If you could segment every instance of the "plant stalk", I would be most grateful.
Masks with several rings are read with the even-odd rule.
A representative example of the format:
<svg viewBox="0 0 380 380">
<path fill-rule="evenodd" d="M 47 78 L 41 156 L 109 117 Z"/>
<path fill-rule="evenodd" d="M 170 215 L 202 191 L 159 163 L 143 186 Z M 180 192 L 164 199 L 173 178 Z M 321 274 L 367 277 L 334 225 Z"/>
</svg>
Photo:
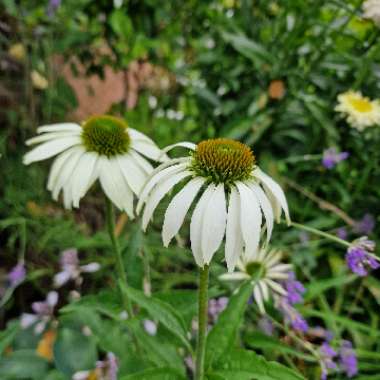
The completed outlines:
<svg viewBox="0 0 380 380">
<path fill-rule="evenodd" d="M 204 380 L 204 363 L 205 357 L 206 339 L 208 316 L 208 289 L 209 267 L 210 266 L 206 265 L 199 270 L 199 282 L 198 305 L 198 333 L 196 355 L 196 364 L 194 380 Z"/>
</svg>

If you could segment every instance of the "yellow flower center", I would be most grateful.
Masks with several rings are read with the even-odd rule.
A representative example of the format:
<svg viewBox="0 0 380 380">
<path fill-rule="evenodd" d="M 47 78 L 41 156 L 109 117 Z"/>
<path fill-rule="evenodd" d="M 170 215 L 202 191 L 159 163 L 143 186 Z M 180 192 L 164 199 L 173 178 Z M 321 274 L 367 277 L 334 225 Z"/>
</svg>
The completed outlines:
<svg viewBox="0 0 380 380">
<path fill-rule="evenodd" d="M 198 144 L 196 149 L 193 154 L 191 169 L 198 175 L 206 178 L 211 182 L 218 184 L 219 183 L 230 185 L 239 180 L 246 180 L 250 178 L 255 165 L 255 158 L 250 148 L 244 144 L 236 141 L 224 138 L 205 140 Z"/>
<path fill-rule="evenodd" d="M 362 113 L 367 113 L 372 111 L 373 110 L 373 106 L 370 100 L 364 98 L 360 99 L 356 98 L 351 98 L 349 101 L 355 110 Z"/>
<path fill-rule="evenodd" d="M 128 124 L 122 119 L 107 115 L 103 115 L 101 116 L 94 116 L 85 121 L 82 126 L 82 133 L 81 135 L 83 143 L 87 151 L 91 151 L 109 157 L 119 154 L 127 153 L 130 143 L 130 138 L 127 130 Z"/>
</svg>

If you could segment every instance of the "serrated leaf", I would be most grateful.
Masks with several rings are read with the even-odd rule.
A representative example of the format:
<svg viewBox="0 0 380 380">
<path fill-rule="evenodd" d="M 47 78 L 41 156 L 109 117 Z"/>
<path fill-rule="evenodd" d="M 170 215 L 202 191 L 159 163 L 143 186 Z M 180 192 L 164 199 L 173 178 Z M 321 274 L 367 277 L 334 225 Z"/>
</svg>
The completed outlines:
<svg viewBox="0 0 380 380">
<path fill-rule="evenodd" d="M 206 368 L 212 366 L 214 362 L 218 360 L 225 352 L 233 346 L 239 329 L 244 320 L 243 315 L 249 298 L 252 293 L 253 286 L 250 281 L 243 284 L 237 292 L 233 295 L 231 297 L 226 308 L 219 316 L 217 322 L 207 336 L 206 347 Z"/>
</svg>

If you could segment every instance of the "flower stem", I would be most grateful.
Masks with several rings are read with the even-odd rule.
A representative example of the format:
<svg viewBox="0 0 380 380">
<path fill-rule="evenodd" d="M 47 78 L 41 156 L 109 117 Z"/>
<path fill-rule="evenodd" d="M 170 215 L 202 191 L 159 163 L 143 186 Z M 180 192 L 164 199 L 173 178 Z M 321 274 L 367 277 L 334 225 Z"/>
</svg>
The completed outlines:
<svg viewBox="0 0 380 380">
<path fill-rule="evenodd" d="M 291 222 L 290 225 L 296 228 L 310 232 L 310 233 L 324 237 L 328 239 L 336 242 L 347 247 L 351 246 L 350 242 L 346 241 L 326 232 L 301 224 L 295 222 Z"/>
<path fill-rule="evenodd" d="M 196 356 L 196 366 L 194 380 L 204 380 L 204 361 L 205 357 L 206 337 L 207 328 L 208 308 L 208 288 L 209 266 L 205 265 L 204 267 L 199 269 L 199 282 L 198 305 L 198 334 Z"/>
<path fill-rule="evenodd" d="M 110 200 L 106 196 L 106 221 L 108 233 L 110 238 L 115 257 L 115 261 L 118 279 L 118 283 L 127 286 L 127 278 L 119 245 L 115 232 L 115 218 L 113 206 Z M 124 309 L 128 312 L 129 317 L 133 317 L 133 310 L 131 302 L 124 289 L 119 285 Z"/>
</svg>

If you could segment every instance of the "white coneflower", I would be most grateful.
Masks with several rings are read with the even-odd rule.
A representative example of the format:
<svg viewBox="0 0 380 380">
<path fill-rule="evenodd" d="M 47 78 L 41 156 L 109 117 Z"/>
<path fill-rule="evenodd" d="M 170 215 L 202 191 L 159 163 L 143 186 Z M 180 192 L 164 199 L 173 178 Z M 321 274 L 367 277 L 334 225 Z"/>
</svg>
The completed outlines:
<svg viewBox="0 0 380 380">
<path fill-rule="evenodd" d="M 368 0 L 363 3 L 363 13 L 364 11 L 363 17 L 367 19 L 371 19 L 377 26 L 380 26 L 380 0 Z"/>
<path fill-rule="evenodd" d="M 349 124 L 358 130 L 361 131 L 368 127 L 380 124 L 380 102 L 376 100 L 371 100 L 367 97 L 365 97 L 360 93 L 351 90 L 338 95 L 338 104 L 335 108 L 335 110 L 345 115 Z"/>
<path fill-rule="evenodd" d="M 51 168 L 47 187 L 52 193 L 53 199 L 57 200 L 62 189 L 65 208 L 79 207 L 79 201 L 98 178 L 106 195 L 119 209 L 127 212 L 129 216 L 133 219 L 133 194 L 138 194 L 147 178 L 153 169 L 151 165 L 142 155 L 154 160 L 158 160 L 162 152 L 151 139 L 134 129 L 128 127 L 124 120 L 112 116 L 104 115 L 91 117 L 81 125 L 73 123 L 66 123 L 42 126 L 37 129 L 38 136 L 27 140 L 26 145 L 40 144 L 24 156 L 24 163 L 26 164 L 47 159 L 58 155 Z"/>
<path fill-rule="evenodd" d="M 253 279 L 252 280 L 255 284 L 253 290 L 253 296 L 258 306 L 261 313 L 265 314 L 264 302 L 268 301 L 270 296 L 270 291 L 279 296 L 286 296 L 287 292 L 283 285 L 284 281 L 288 279 L 292 269 L 290 264 L 281 264 L 282 253 L 277 250 L 269 250 L 262 248 L 254 255 L 247 260 L 239 260 L 237 266 L 239 271 L 232 273 L 228 273 L 224 274 L 219 277 L 222 280 L 241 281 Z"/>
<path fill-rule="evenodd" d="M 228 139 L 220 138 L 201 142 L 197 145 L 190 143 L 175 144 L 165 150 L 168 150 L 175 146 L 184 146 L 193 150 L 192 154 L 188 157 L 173 159 L 161 165 L 153 171 L 141 194 L 137 209 L 138 214 L 145 207 L 142 219 L 142 225 L 145 230 L 158 204 L 175 185 L 185 179 L 191 179 L 173 199 L 166 210 L 162 232 L 164 246 L 168 246 L 171 240 L 178 232 L 197 194 L 202 192 L 192 215 L 190 227 L 191 248 L 196 262 L 200 267 L 208 265 L 226 235 L 225 255 L 228 268 L 232 272 L 242 250 L 248 258 L 258 250 L 262 225 L 266 225 L 268 242 L 272 232 L 274 215 L 278 222 L 283 209 L 287 219 L 290 222 L 286 198 L 281 188 L 275 181 L 256 166 L 254 155 L 249 147 L 239 142 Z M 262 213 L 266 219 L 262 224 Z"/>
</svg>

